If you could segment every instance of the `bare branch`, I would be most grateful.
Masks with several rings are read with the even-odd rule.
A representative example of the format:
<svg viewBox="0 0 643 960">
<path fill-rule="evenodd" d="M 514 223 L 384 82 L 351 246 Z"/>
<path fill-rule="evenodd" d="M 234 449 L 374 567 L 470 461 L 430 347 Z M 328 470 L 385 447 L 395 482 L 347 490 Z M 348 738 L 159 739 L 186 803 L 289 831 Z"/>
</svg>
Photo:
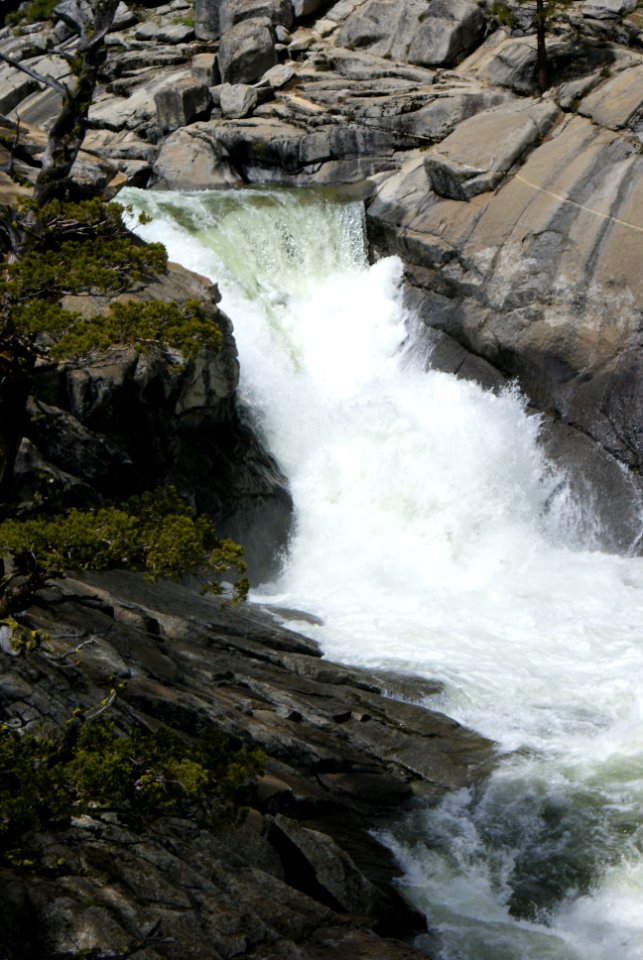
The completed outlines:
<svg viewBox="0 0 643 960">
<path fill-rule="evenodd" d="M 54 78 L 49 77 L 45 77 L 6 54 L 0 51 L 0 60 L 2 60 L 14 68 L 24 73 L 29 76 L 37 82 L 49 87 L 64 96 L 68 93 L 66 86 L 62 84 Z"/>
<path fill-rule="evenodd" d="M 104 700 L 101 704 L 89 712 L 85 713 L 84 720 L 86 723 L 95 719 L 110 708 L 117 698 L 118 694 L 117 690 L 112 690 L 109 697 Z"/>
</svg>

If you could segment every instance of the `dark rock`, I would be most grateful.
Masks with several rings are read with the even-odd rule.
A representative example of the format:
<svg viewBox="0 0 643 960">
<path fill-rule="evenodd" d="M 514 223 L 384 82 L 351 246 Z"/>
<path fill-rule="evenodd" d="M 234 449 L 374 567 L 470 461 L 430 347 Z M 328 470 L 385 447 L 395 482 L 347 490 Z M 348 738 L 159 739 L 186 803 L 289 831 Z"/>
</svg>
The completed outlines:
<svg viewBox="0 0 643 960">
<path fill-rule="evenodd" d="M 230 832 L 209 831 L 191 821 L 168 816 L 134 830 L 114 815 L 84 816 L 40 838 L 49 858 L 64 857 L 64 875 L 31 877 L 28 891 L 11 869 L 3 872 L 6 889 L 0 927 L 0 949 L 11 960 L 51 957 L 89 947 L 98 952 L 129 950 L 136 941 L 146 942 L 148 956 L 200 960 L 237 955 L 322 959 L 326 950 L 348 959 L 410 960 L 419 956 L 413 949 L 386 937 L 407 937 L 426 928 L 423 920 L 403 902 L 391 883 L 397 872 L 390 853 L 367 832 L 375 824 L 396 816 L 422 779 L 378 744 L 417 728 L 424 753 L 437 749 L 452 759 L 444 782 L 429 784 L 436 794 L 455 781 L 463 785 L 482 773 L 491 758 L 490 745 L 437 714 L 384 698 L 377 676 L 320 661 L 315 643 L 274 624 L 273 618 L 255 607 L 231 608 L 173 584 L 151 584 L 135 574 L 113 572 L 60 581 L 48 597 L 55 605 L 40 604 L 25 613 L 29 623 L 51 633 L 47 648 L 27 658 L 4 656 L 0 694 L 0 720 L 63 724 L 75 708 L 94 706 L 117 677 L 128 681 L 112 708 L 114 720 L 151 726 L 165 722 L 189 739 L 214 725 L 247 745 L 261 745 L 266 754 L 266 774 L 240 798 L 251 809 L 244 825 Z M 366 701 L 377 736 L 356 744 L 336 717 L 341 710 L 364 714 Z M 419 731 L 427 725 L 434 731 L 429 741 Z"/>
<path fill-rule="evenodd" d="M 181 300 L 197 297 L 210 312 L 215 312 L 225 341 L 219 353 L 206 349 L 185 366 L 176 351 L 153 349 L 141 355 L 129 348 L 115 348 L 102 354 L 58 365 L 41 363 L 34 372 L 32 402 L 26 436 L 32 445 L 23 449 L 14 480 L 15 498 L 27 506 L 34 498 L 37 475 L 43 474 L 43 493 L 50 492 L 52 507 L 70 506 L 76 494 L 82 503 L 124 499 L 139 491 L 172 483 L 197 509 L 213 516 L 221 534 L 244 543 L 251 576 L 257 580 L 268 576 L 288 535 L 292 503 L 284 477 L 251 428 L 248 414 L 236 399 L 238 364 L 230 321 L 216 309 L 217 290 L 202 280 L 173 265 L 166 276 L 139 291 L 144 298 Z M 67 297 L 64 306 L 89 317 L 104 308 L 99 297 Z"/>
<path fill-rule="evenodd" d="M 198 40 L 215 40 L 219 38 L 221 34 L 220 21 L 220 12 L 221 0 L 194 0 L 195 20 L 195 34 Z"/>
</svg>

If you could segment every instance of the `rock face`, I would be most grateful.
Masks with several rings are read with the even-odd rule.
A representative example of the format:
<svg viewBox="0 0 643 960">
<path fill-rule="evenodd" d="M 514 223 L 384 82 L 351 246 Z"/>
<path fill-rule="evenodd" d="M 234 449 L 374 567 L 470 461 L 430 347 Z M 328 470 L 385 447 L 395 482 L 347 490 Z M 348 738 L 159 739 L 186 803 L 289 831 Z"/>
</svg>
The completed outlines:
<svg viewBox="0 0 643 960">
<path fill-rule="evenodd" d="M 429 182 L 434 192 L 442 197 L 460 200 L 469 200 L 477 195 L 496 189 L 505 178 L 508 172 L 548 131 L 557 115 L 557 108 L 552 104 L 511 103 L 507 105 L 480 112 L 462 123 L 437 146 L 431 148 L 425 157 L 424 164 Z"/>
<path fill-rule="evenodd" d="M 15 494 L 24 511 L 43 494 L 53 509 L 128 497 L 143 490 L 172 483 L 197 509 L 214 517 L 220 533 L 244 543 L 252 577 L 267 577 L 278 551 L 285 544 L 290 524 L 291 502 L 285 478 L 252 429 L 249 414 L 237 401 L 238 363 L 230 320 L 214 305 L 219 293 L 203 279 L 171 264 L 167 275 L 128 294 L 129 298 L 183 301 L 196 298 L 215 314 L 224 338 L 220 352 L 207 348 L 186 365 L 177 351 L 154 349 L 140 354 L 129 348 L 120 348 L 61 364 L 41 363 L 34 372 L 25 436 L 15 468 Z M 89 317 L 104 309 L 104 298 L 76 296 L 65 298 L 64 306 Z"/>
<path fill-rule="evenodd" d="M 106 40 L 107 58 L 90 113 L 91 126 L 74 173 L 75 183 L 112 195 L 122 182 L 187 190 L 260 183 L 359 185 L 367 199 L 367 223 L 372 256 L 397 254 L 404 259 L 407 305 L 422 320 L 432 365 L 496 390 L 515 378 L 535 411 L 544 412 L 543 442 L 550 456 L 565 466 L 602 528 L 600 543 L 619 550 L 641 550 L 643 423 L 641 221 L 642 22 L 632 0 L 578 0 L 556 21 L 548 45 L 553 87 L 542 99 L 537 92 L 536 45 L 527 10 L 513 30 L 499 29 L 481 4 L 463 0 L 195 0 L 194 36 L 181 0 L 164 7 L 122 9 Z M 128 683 L 114 711 L 149 728 L 162 720 L 190 738 L 211 724 L 267 753 L 267 774 L 242 798 L 251 811 L 240 831 L 216 835 L 169 816 L 139 835 L 114 818 L 85 817 L 41 841 L 66 859 L 68 873 L 33 880 L 5 866 L 0 907 L 0 953 L 8 960 L 68 960 L 81 954 L 195 960 L 241 956 L 269 960 L 410 960 L 418 954 L 399 940 L 423 929 L 423 922 L 396 896 L 392 858 L 366 833 L 414 800 L 470 784 L 490 762 L 490 744 L 415 704 L 435 689 L 322 663 L 314 644 L 254 609 L 227 610 L 178 586 L 152 586 L 129 574 L 62 581 L 25 619 L 51 634 L 50 648 L 27 659 L 1 654 L 0 720 L 28 726 L 46 719 L 63 723 L 75 708 L 98 704 L 116 679 Z M 173 351 L 117 351 L 61 366 L 41 364 L 35 373 L 28 425 L 16 465 L 15 492 L 23 512 L 45 491 L 55 504 L 91 504 L 172 482 L 200 509 L 213 513 L 221 532 L 244 543 L 255 577 L 265 575 L 289 528 L 290 502 L 284 479 L 250 427 L 251 414 L 236 400 L 237 361 L 228 320 L 219 313 L 225 347 L 183 367 Z M 1 64 L 0 202 L 13 203 L 36 173 L 46 134 L 60 108 L 60 94 L 7 64 Z M 64 80 L 70 35 L 63 19 L 22 32 L 0 30 L 0 49 L 35 71 Z M 132 292 L 136 296 L 175 300 L 196 297 L 214 311 L 216 297 L 196 278 L 174 268 L 167 279 Z M 96 298 L 79 298 L 66 306 L 93 316 L 106 306 Z"/>
<path fill-rule="evenodd" d="M 40 838 L 48 858 L 65 857 L 63 875 L 26 877 L 7 867 L 0 870 L 6 894 L 0 906 L 0 949 L 7 960 L 52 960 L 84 950 L 111 956 L 146 942 L 144 957 L 192 960 L 247 956 L 317 960 L 328 954 L 349 960 L 411 960 L 422 955 L 394 938 L 425 930 L 425 922 L 405 905 L 390 882 L 396 871 L 390 854 L 367 833 L 370 827 L 400 813 L 416 794 L 437 797 L 447 788 L 471 783 L 491 762 L 490 744 L 442 716 L 406 701 L 431 695 L 435 686 L 342 668 L 321 660 L 314 643 L 277 625 L 273 618 L 253 608 L 232 609 L 173 585 L 151 585 L 133 574 L 115 573 L 59 582 L 49 601 L 26 613 L 29 623 L 51 632 L 48 650 L 25 658 L 1 653 L 0 720 L 32 726 L 44 721 L 63 725 L 74 709 L 96 706 L 116 680 L 126 685 L 112 709 L 113 718 L 154 730 L 160 721 L 191 739 L 214 725 L 246 745 L 260 746 L 266 755 L 266 774 L 241 797 L 250 810 L 243 827 L 216 833 L 169 815 L 135 831 L 113 815 L 84 816 Z"/>
<path fill-rule="evenodd" d="M 628 530 L 612 531 L 612 545 L 624 549 L 635 541 L 640 525 L 636 475 L 640 475 L 643 434 L 641 422 L 640 335 L 641 274 L 636 251 L 641 230 L 641 154 L 636 144 L 606 129 L 601 132 L 581 117 L 566 117 L 497 193 L 480 194 L 475 204 L 441 197 L 431 190 L 423 161 L 412 161 L 384 185 L 368 210 L 373 239 L 380 249 L 403 251 L 409 265 L 409 278 L 422 293 L 416 305 L 430 326 L 441 330 L 511 376 L 516 376 L 535 406 L 551 411 L 592 439 L 614 460 L 614 491 L 624 484 L 614 500 L 633 503 Z M 625 473 L 616 464 L 627 464 Z"/>
<path fill-rule="evenodd" d="M 453 65 L 476 46 L 484 30 L 485 19 L 479 5 L 471 0 L 431 0 L 428 4 L 422 0 L 408 0 L 402 4 L 394 0 L 368 0 L 365 4 L 357 5 L 355 11 L 348 15 L 341 28 L 338 39 L 341 45 L 352 49 L 366 48 L 381 56 L 389 56 L 395 60 L 426 66 Z"/>
<path fill-rule="evenodd" d="M 103 166 L 99 181 L 106 190 L 124 180 L 184 190 L 259 182 L 313 185 L 370 182 L 376 194 L 367 213 L 373 254 L 398 253 L 407 262 L 408 300 L 421 312 L 430 340 L 449 338 L 470 357 L 460 370 L 496 369 L 498 378 L 516 378 L 534 406 L 571 431 L 587 456 L 570 456 L 568 465 L 581 487 L 588 476 L 601 477 L 592 493 L 605 522 L 604 544 L 626 550 L 641 538 L 641 405 L 638 371 L 641 360 L 640 274 L 634 253 L 640 234 L 640 143 L 642 96 L 641 18 L 630 2 L 575 1 L 553 25 L 547 43 L 552 88 L 542 100 L 537 89 L 536 46 L 530 12 L 516 7 L 516 27 L 499 29 L 484 7 L 472 0 L 340 0 L 325 4 L 279 0 L 210 0 L 196 3 L 196 42 L 167 35 L 178 23 L 172 8 L 156 19 L 125 10 L 108 40 L 107 83 L 96 92 L 86 144 Z M 47 127 L 57 110 L 56 92 L 35 90 L 32 79 L 6 65 L 1 68 L 10 121 L 33 119 Z M 22 35 L 0 34 L 3 49 L 29 65 L 63 76 L 68 62 L 56 54 L 61 24 Z M 32 176 L 38 153 L 16 148 L 21 175 Z M 86 155 L 78 170 L 79 183 L 97 178 L 96 160 Z M 193 67 L 197 57 L 210 57 L 204 67 Z"/>
</svg>

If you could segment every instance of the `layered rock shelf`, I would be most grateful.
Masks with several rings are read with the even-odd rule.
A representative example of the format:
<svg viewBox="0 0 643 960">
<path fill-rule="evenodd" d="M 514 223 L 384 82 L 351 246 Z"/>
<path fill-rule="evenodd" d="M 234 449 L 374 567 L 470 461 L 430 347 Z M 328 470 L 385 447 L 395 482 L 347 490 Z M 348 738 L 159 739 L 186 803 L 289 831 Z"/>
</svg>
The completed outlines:
<svg viewBox="0 0 643 960">
<path fill-rule="evenodd" d="M 235 957 L 318 958 L 328 954 L 348 960 L 409 960 L 419 954 L 403 941 L 426 929 L 426 922 L 406 905 L 391 883 L 398 872 L 389 853 L 368 832 L 384 826 L 419 799 L 437 799 L 447 789 L 472 783 L 492 762 L 491 744 L 423 706 L 437 690 L 436 684 L 344 668 L 322 660 L 314 642 L 279 625 L 275 616 L 255 608 L 233 609 L 176 585 L 151 585 L 137 575 L 117 572 L 61 581 L 38 606 L 25 611 L 30 623 L 49 634 L 46 647 L 26 658 L 0 652 L 0 721 L 29 728 L 68 721 L 76 708 L 95 708 L 114 684 L 125 684 L 110 716 L 154 730 L 162 722 L 191 738 L 215 727 L 244 744 L 264 750 L 266 771 L 240 798 L 249 810 L 242 828 L 212 833 L 177 817 L 161 817 L 141 831 L 126 827 L 115 815 L 77 818 L 70 827 L 40 837 L 44 860 L 66 863 L 61 876 L 36 876 L 0 868 L 5 895 L 0 906 L 0 950 L 8 960 L 75 958 L 90 946 L 94 956 L 123 956 L 138 943 L 137 957 L 206 960 Z M 280 611 L 302 628 L 306 615 Z"/>
</svg>

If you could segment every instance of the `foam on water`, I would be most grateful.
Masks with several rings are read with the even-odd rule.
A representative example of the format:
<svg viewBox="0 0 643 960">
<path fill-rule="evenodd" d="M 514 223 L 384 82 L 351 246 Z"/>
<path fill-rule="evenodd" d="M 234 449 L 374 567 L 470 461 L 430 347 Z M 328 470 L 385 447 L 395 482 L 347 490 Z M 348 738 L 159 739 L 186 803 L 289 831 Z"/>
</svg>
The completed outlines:
<svg viewBox="0 0 643 960">
<path fill-rule="evenodd" d="M 139 232 L 166 244 L 171 257 L 219 282 L 240 349 L 243 394 L 258 410 L 259 423 L 291 482 L 296 508 L 295 528 L 281 578 L 255 595 L 318 614 L 324 626 L 302 626 L 335 659 L 438 678 L 446 685 L 438 706 L 496 740 L 507 758 L 482 789 L 450 795 L 438 810 L 421 810 L 387 836 L 406 870 L 406 888 L 440 932 L 443 960 L 639 960 L 643 954 L 643 684 L 643 560 L 602 554 L 584 544 L 563 478 L 548 466 L 538 446 L 538 418 L 529 416 L 515 390 L 498 396 L 444 374 L 421 370 L 408 349 L 414 323 L 400 309 L 400 263 L 394 259 L 366 265 L 360 204 L 341 204 L 321 192 L 249 191 L 191 195 L 127 193 L 154 220 Z"/>
</svg>

